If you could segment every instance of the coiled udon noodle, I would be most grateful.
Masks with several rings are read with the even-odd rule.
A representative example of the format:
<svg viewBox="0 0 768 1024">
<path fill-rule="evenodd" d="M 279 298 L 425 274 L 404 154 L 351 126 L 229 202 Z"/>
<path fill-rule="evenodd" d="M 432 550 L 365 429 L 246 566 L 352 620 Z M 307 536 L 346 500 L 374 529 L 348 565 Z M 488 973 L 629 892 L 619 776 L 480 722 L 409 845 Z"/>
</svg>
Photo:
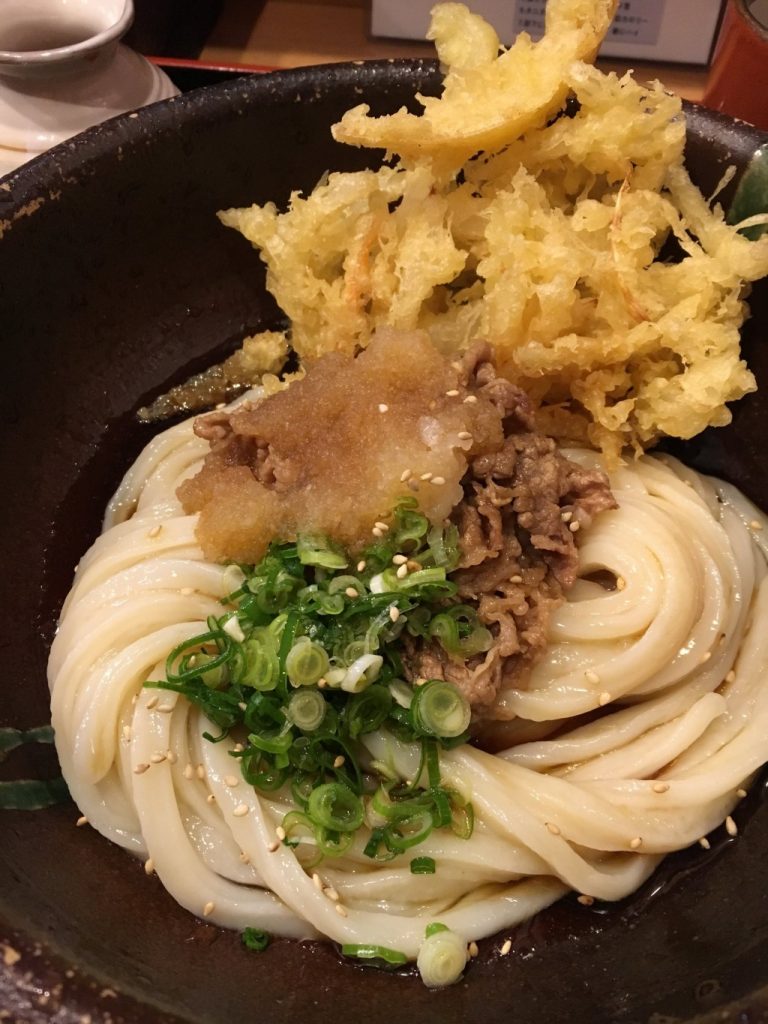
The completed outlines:
<svg viewBox="0 0 768 1024">
<path fill-rule="evenodd" d="M 151 862 L 166 889 L 189 911 L 231 928 L 253 926 L 293 938 L 324 936 L 341 943 L 375 943 L 417 956 L 427 922 L 437 919 L 469 940 L 490 935 L 525 919 L 569 890 L 612 901 L 633 892 L 665 854 L 693 843 L 723 823 L 738 800 L 737 791 L 768 758 L 768 653 L 765 518 L 732 487 L 699 476 L 670 458 L 646 457 L 610 476 L 619 509 L 602 514 L 579 538 L 582 577 L 606 570 L 617 579 L 613 590 L 583 577 L 551 620 L 549 647 L 526 688 L 502 694 L 509 747 L 494 756 L 467 745 L 440 755 L 443 778 L 473 801 L 477 823 L 469 841 L 436 829 L 418 851 L 437 860 L 435 875 L 412 876 L 406 858 L 381 865 L 364 856 L 362 834 L 343 858 L 324 861 L 317 869 L 326 891 L 318 887 L 289 847 L 274 845 L 275 829 L 291 806 L 280 794 L 264 796 L 245 784 L 230 753 L 234 739 L 212 744 L 201 737 L 210 724 L 200 711 L 175 693 L 141 688 L 145 680 L 162 678 L 166 654 L 180 642 L 205 630 L 207 616 L 222 614 L 220 600 L 239 584 L 238 570 L 207 562 L 195 538 L 196 517 L 184 515 L 174 492 L 182 479 L 197 469 L 209 446 L 195 437 L 190 420 L 157 436 L 130 470 L 108 509 L 103 533 L 82 560 L 61 617 L 49 664 L 53 722 L 62 769 L 74 799 L 97 831 Z M 371 753 L 410 779 L 417 770 L 419 752 L 383 733 L 365 737 Z M 580 450 L 566 453 L 584 464 L 595 464 L 596 454 Z"/>
</svg>

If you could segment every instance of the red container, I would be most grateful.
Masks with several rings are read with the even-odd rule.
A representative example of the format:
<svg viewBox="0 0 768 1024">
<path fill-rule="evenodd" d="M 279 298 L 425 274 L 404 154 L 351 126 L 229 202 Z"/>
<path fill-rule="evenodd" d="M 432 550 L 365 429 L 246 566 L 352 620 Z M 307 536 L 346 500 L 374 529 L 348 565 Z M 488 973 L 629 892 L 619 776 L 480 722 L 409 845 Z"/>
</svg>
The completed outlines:
<svg viewBox="0 0 768 1024">
<path fill-rule="evenodd" d="M 740 118 L 764 129 L 768 129 L 768 25 L 763 24 L 751 13 L 747 0 L 729 0 L 717 44 L 703 100 L 704 105 Z"/>
</svg>

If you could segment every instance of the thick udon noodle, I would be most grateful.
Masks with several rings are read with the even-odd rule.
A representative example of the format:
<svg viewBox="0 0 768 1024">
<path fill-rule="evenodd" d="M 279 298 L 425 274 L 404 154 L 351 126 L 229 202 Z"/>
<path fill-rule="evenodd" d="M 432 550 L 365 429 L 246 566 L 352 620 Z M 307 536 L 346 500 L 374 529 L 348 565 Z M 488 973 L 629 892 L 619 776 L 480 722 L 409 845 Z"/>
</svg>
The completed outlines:
<svg viewBox="0 0 768 1024">
<path fill-rule="evenodd" d="M 174 493 L 181 479 L 195 471 L 208 448 L 187 422 L 164 432 L 139 456 L 108 509 L 104 532 L 83 559 L 62 615 L 49 664 L 53 720 L 63 772 L 74 799 L 97 831 L 152 863 L 165 888 L 188 910 L 230 928 L 254 926 L 292 937 L 326 936 L 340 943 L 376 943 L 416 957 L 427 922 L 437 919 L 469 940 L 490 935 L 522 921 L 569 890 L 612 901 L 633 892 L 666 853 L 687 846 L 722 824 L 738 800 L 737 790 L 766 760 L 768 647 L 765 518 L 733 488 L 699 476 L 672 459 L 647 456 L 610 476 L 620 508 L 604 514 L 579 538 L 583 576 L 607 569 L 619 582 L 612 590 L 582 578 L 554 616 L 546 656 L 536 667 L 528 688 L 503 693 L 503 706 L 518 716 L 510 726 L 511 746 L 495 756 L 466 745 L 441 756 L 443 777 L 473 800 L 477 822 L 470 841 L 436 829 L 418 850 L 438 863 L 435 875 L 411 875 L 407 856 L 381 865 L 364 856 L 362 834 L 344 858 L 324 861 L 317 869 L 324 883 L 338 890 L 344 917 L 285 845 L 272 852 L 276 827 L 290 807 L 288 797 L 262 795 L 246 785 L 229 753 L 236 740 L 208 743 L 201 734 L 212 727 L 198 710 L 173 693 L 141 688 L 146 679 L 161 678 L 166 655 L 176 644 L 205 630 L 206 617 L 221 614 L 220 600 L 237 585 L 237 570 L 206 562 L 195 538 L 196 517 L 184 515 Z M 409 778 L 417 770 L 418 752 L 381 733 L 366 738 L 371 752 Z M 581 449 L 568 454 L 586 465 L 598 457 Z"/>
</svg>

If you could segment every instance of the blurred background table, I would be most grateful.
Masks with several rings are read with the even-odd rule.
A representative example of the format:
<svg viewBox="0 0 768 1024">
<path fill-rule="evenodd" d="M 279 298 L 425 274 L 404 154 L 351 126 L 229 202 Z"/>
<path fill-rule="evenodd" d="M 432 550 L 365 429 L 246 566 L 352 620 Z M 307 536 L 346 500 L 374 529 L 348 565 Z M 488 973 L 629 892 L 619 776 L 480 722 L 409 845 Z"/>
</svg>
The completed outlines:
<svg viewBox="0 0 768 1024">
<path fill-rule="evenodd" d="M 433 57 L 435 52 L 431 44 L 369 38 L 369 8 L 367 0 L 269 0 L 257 4 L 252 0 L 225 0 L 218 18 L 200 54 L 200 60 L 219 65 L 241 64 L 284 68 L 321 63 L 363 59 L 399 57 Z M 693 101 L 699 101 L 703 93 L 708 69 L 698 66 L 604 60 L 599 62 L 601 68 L 622 72 L 634 66 L 638 78 L 647 81 L 658 79 L 668 88 Z"/>
</svg>

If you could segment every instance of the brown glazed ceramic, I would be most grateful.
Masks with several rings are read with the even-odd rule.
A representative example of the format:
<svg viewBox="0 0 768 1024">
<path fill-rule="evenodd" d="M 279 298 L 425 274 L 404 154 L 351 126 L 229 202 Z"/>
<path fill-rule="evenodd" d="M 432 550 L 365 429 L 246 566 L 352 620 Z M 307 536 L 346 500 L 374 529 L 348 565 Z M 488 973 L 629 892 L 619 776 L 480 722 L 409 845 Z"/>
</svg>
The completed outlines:
<svg viewBox="0 0 768 1024">
<path fill-rule="evenodd" d="M 0 184 L 0 335 L 3 355 L 0 474 L 3 518 L 0 725 L 31 727 L 49 719 L 44 667 L 56 616 L 79 557 L 95 536 L 109 495 L 152 431 L 134 421 L 135 410 L 166 388 L 225 355 L 243 335 L 275 320 L 278 311 L 264 292 L 260 259 L 242 238 L 218 225 L 216 210 L 271 199 L 283 204 L 292 188 L 310 189 L 326 169 L 358 169 L 376 156 L 333 144 L 328 128 L 361 95 L 379 112 L 398 108 L 417 90 L 437 89 L 437 71 L 431 62 L 383 62 L 283 72 L 206 89 L 107 123 L 64 145 Z M 39 812 L 0 812 L 0 1003 L 6 1019 L 64 1024 L 161 1022 L 303 1024 L 326 1022 L 482 1024 L 649 1024 L 768 1020 L 768 809 L 760 779 L 737 811 L 739 838 L 713 833 L 710 854 L 697 847 L 669 858 L 642 890 L 619 905 L 584 908 L 570 896 L 512 932 L 512 953 L 501 959 L 498 941 L 484 940 L 463 981 L 448 991 L 428 992 L 411 973 L 389 974 L 344 964 L 331 945 L 275 942 L 260 956 L 244 950 L 237 935 L 200 922 L 179 908 L 137 861 L 87 828 L 74 828 L 78 812 L 71 804 Z M 737 406 L 732 425 L 681 447 L 694 466 L 727 476 L 768 509 L 768 402 L 754 395 Z M 689 157 L 694 176 L 707 192 L 730 162 L 743 166 L 765 136 L 715 114 L 689 108 Z M 753 317 L 745 333 L 745 353 L 768 388 L 768 289 L 753 292 Z M 7 776 L 51 772 L 50 752 L 42 748 L 9 758 L 0 768 Z"/>
</svg>

